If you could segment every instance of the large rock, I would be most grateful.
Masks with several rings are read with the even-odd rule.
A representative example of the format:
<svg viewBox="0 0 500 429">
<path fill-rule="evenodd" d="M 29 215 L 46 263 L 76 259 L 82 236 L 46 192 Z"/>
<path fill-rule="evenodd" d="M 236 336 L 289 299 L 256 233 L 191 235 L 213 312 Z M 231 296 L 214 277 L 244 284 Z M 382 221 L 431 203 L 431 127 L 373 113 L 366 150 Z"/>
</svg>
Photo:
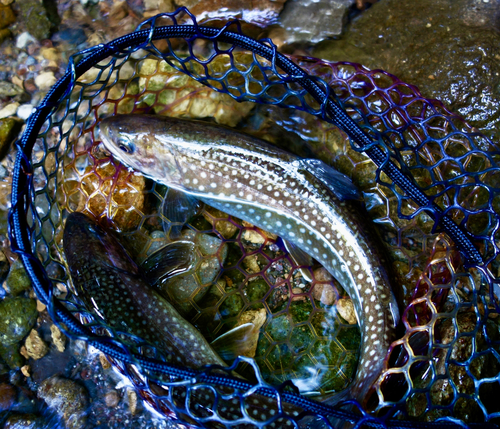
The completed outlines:
<svg viewBox="0 0 500 429">
<path fill-rule="evenodd" d="M 394 74 L 404 81 L 418 86 L 425 97 L 439 99 L 466 118 L 470 123 L 497 141 L 500 129 L 500 94 L 498 90 L 500 83 L 500 55 L 497 50 L 500 43 L 499 21 L 500 11 L 500 0 L 481 1 L 477 0 L 384 0 L 375 4 L 350 25 L 343 40 L 320 43 L 312 55 L 330 60 L 359 62 L 372 69 L 380 68 Z"/>
</svg>

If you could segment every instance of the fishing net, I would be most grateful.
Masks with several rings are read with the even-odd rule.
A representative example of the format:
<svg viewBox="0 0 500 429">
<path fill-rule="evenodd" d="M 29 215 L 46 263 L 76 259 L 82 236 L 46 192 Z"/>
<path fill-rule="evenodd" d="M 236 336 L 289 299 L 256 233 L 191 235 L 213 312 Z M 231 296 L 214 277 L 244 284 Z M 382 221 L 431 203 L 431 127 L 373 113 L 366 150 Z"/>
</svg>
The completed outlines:
<svg viewBox="0 0 500 429">
<path fill-rule="evenodd" d="M 278 54 L 271 40 L 255 41 L 243 35 L 236 21 L 220 29 L 198 26 L 193 16 L 183 8 L 174 13 L 151 18 L 131 34 L 72 56 L 67 72 L 33 114 L 18 145 L 10 219 L 11 244 L 21 256 L 40 300 L 47 304 L 51 316 L 69 335 L 84 339 L 103 352 L 131 380 L 141 397 L 159 412 L 180 423 L 210 428 L 337 427 L 344 422 L 360 427 L 427 427 L 465 423 L 485 427 L 496 422 L 500 411 L 499 386 L 498 247 L 500 172 L 496 164 L 500 155 L 494 144 L 437 101 L 423 98 L 418 89 L 383 71 L 371 71 L 357 64 L 327 62 L 309 58 L 288 58 Z M 96 126 L 102 118 L 123 113 L 145 113 L 192 118 L 204 118 L 245 131 L 305 156 L 319 158 L 351 177 L 364 195 L 366 206 L 389 265 L 393 290 L 404 309 L 401 326 L 384 362 L 384 369 L 364 410 L 355 403 L 337 409 L 318 401 L 349 386 L 357 370 L 360 334 L 349 298 L 342 288 L 321 266 L 298 267 L 277 236 L 207 206 L 184 228 L 164 216 L 161 208 L 166 189 L 121 165 L 100 148 Z M 248 320 L 260 328 L 253 349 L 229 368 L 185 369 L 169 362 L 161 352 L 134 335 L 111 328 L 82 305 L 72 286 L 62 248 L 62 235 L 67 214 L 74 211 L 85 212 L 118 233 L 130 254 L 139 262 L 180 234 L 197 245 L 195 269 L 161 284 L 162 292 L 209 341 Z M 310 270 L 313 281 L 307 281 L 299 268 Z M 236 369 L 245 379 L 233 376 Z M 350 118 L 360 126 L 352 128 Z"/>
</svg>

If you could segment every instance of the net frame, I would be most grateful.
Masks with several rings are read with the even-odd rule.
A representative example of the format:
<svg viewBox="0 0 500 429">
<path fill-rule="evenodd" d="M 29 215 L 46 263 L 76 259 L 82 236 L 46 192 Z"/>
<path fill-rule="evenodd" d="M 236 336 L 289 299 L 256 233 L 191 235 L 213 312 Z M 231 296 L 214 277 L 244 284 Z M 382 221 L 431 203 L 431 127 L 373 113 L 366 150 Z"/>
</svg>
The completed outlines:
<svg viewBox="0 0 500 429">
<path fill-rule="evenodd" d="M 475 296 L 485 304 L 487 318 L 489 305 L 494 305 L 494 311 L 498 312 L 498 304 L 494 295 L 494 287 L 499 283 L 487 265 L 496 262 L 499 250 L 495 240 L 500 218 L 494 209 L 494 200 L 499 188 L 489 176 L 497 170 L 498 151 L 492 143 L 478 133 L 465 131 L 454 115 L 435 108 L 430 114 L 418 119 L 409 118 L 406 125 L 398 130 L 399 146 L 388 138 L 388 133 L 378 130 L 364 108 L 340 100 L 328 84 L 318 77 L 309 75 L 290 60 L 278 53 L 271 40 L 254 41 L 242 34 L 238 22 L 232 22 L 220 29 L 199 26 L 194 17 L 184 7 L 171 14 L 163 14 L 145 21 L 135 32 L 106 44 L 91 48 L 72 57 L 66 73 L 50 91 L 29 119 L 24 133 L 19 142 L 12 187 L 12 207 L 9 217 L 9 231 L 13 248 L 21 257 L 40 300 L 46 305 L 54 321 L 64 324 L 67 332 L 78 338 L 85 340 L 114 359 L 131 365 L 122 369 L 132 377 L 132 367 L 139 367 L 146 371 L 159 372 L 176 378 L 172 386 L 191 384 L 199 388 L 213 388 L 212 385 L 225 386 L 241 392 L 254 393 L 277 399 L 279 410 L 281 401 L 297 405 L 330 425 L 329 419 L 333 418 L 374 427 L 430 427 L 447 424 L 456 425 L 452 417 L 446 417 L 437 423 L 415 422 L 402 422 L 374 417 L 362 410 L 360 414 L 337 409 L 300 396 L 283 386 L 277 389 L 268 385 L 260 378 L 256 387 L 229 376 L 223 377 L 214 369 L 196 371 L 178 367 L 131 353 L 125 345 L 113 338 L 99 335 L 77 321 L 70 312 L 54 295 L 53 283 L 34 251 L 37 247 L 33 225 L 28 216 L 35 216 L 31 203 L 37 200 L 31 155 L 38 133 L 47 125 L 45 121 L 59 108 L 61 100 L 66 99 L 80 76 L 88 69 L 111 55 L 113 66 L 121 64 L 131 54 L 139 49 L 150 49 L 174 67 L 215 90 L 226 93 L 238 101 L 244 100 L 303 110 L 340 127 L 349 136 L 353 150 L 367 154 L 377 164 L 376 180 L 392 191 L 398 200 L 398 216 L 402 219 L 413 219 L 425 211 L 431 215 L 437 224 L 447 231 L 468 262 L 469 267 L 481 273 L 484 282 L 489 285 L 486 296 L 474 290 Z M 424 191 L 432 192 L 432 197 L 425 195 L 412 178 L 411 172 L 423 167 L 417 156 L 413 165 L 407 166 L 401 153 L 410 148 L 415 155 L 427 145 L 440 139 L 424 139 L 415 145 L 409 144 L 404 134 L 405 129 L 418 122 L 429 122 L 444 116 L 451 131 L 441 141 L 450 133 L 464 136 L 472 150 L 459 158 L 458 176 L 429 185 Z M 186 59 L 176 55 L 168 38 L 170 57 L 155 46 L 152 41 L 173 36 L 187 39 L 191 58 L 197 58 L 192 46 L 199 37 L 214 43 L 214 55 L 231 54 L 235 45 L 253 52 L 253 57 L 261 72 L 265 84 L 260 91 L 250 91 L 250 83 L 256 83 L 251 76 L 246 78 L 245 91 L 231 83 L 227 73 L 213 78 L 208 67 L 213 57 L 196 61 L 204 68 L 201 74 L 191 67 Z M 454 198 L 448 198 L 454 203 L 444 206 L 441 198 L 471 184 L 486 189 L 489 194 L 488 200 L 478 208 Z M 257 422 L 251 419 L 229 422 L 212 417 L 207 420 L 197 419 L 202 426 L 215 421 L 227 427 L 249 424 L 259 427 L 267 427 L 275 421 Z M 467 219 L 478 213 L 486 213 L 488 217 L 487 228 L 479 234 L 470 234 Z M 488 167 L 471 171 L 467 168 L 473 155 L 487 159 Z M 457 161 L 456 157 L 449 156 L 445 159 L 425 168 L 431 170 L 448 161 Z M 456 211 L 462 213 L 460 227 L 447 215 L 452 214 L 457 218 Z M 404 213 L 402 207 L 410 201 L 416 202 L 412 211 Z M 186 13 L 193 24 L 179 24 L 179 18 Z M 288 416 L 291 424 L 297 427 L 301 416 Z M 497 341 L 489 339 L 485 329 L 492 353 L 499 358 L 494 346 Z M 155 26 L 162 19 L 172 20 L 172 26 Z M 489 413 L 484 406 L 488 420 L 498 418 L 498 412 Z M 480 384 L 497 380 L 498 376 L 477 383 L 477 391 Z M 480 323 L 484 315 L 479 315 L 476 333 L 483 327 Z M 482 244 L 482 253 L 473 245 L 472 240 Z M 448 265 L 452 278 L 448 283 L 453 283 L 454 268 Z M 287 88 L 285 92 L 272 93 L 279 87 Z M 66 103 L 66 116 L 71 110 L 71 105 Z M 218 46 L 222 44 L 235 43 L 227 48 Z M 268 59 L 269 63 L 263 62 L 260 57 Z"/>
</svg>

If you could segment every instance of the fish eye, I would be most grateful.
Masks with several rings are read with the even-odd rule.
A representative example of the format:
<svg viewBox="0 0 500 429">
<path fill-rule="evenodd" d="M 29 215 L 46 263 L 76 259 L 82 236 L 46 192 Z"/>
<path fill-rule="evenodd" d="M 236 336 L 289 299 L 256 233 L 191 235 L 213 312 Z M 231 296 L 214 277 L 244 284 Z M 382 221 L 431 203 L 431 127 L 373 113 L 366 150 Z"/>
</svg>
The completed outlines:
<svg viewBox="0 0 500 429">
<path fill-rule="evenodd" d="M 134 153 L 135 149 L 135 145 L 133 143 L 126 139 L 119 139 L 118 142 L 118 148 L 124 152 L 128 154 L 130 154 Z"/>
</svg>

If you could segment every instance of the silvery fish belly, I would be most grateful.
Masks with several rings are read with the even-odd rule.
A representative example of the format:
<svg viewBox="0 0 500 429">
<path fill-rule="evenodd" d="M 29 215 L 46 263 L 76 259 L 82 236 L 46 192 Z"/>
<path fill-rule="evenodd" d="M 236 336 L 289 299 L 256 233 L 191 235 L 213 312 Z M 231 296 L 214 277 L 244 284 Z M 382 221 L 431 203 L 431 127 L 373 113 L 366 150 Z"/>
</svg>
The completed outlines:
<svg viewBox="0 0 500 429">
<path fill-rule="evenodd" d="M 349 391 L 353 397 L 361 400 L 380 373 L 391 338 L 392 330 L 398 319 L 397 307 L 384 270 L 373 245 L 358 222 L 360 214 L 347 199 L 359 198 L 358 192 L 349 179 L 318 160 L 302 159 L 255 138 L 210 124 L 156 116 L 122 115 L 104 119 L 99 125 L 101 138 L 107 149 L 124 164 L 141 172 L 146 176 L 171 188 L 182 191 L 210 205 L 280 236 L 287 241 L 293 253 L 305 252 L 321 263 L 342 285 L 353 300 L 362 335 L 361 363 Z"/>
</svg>

